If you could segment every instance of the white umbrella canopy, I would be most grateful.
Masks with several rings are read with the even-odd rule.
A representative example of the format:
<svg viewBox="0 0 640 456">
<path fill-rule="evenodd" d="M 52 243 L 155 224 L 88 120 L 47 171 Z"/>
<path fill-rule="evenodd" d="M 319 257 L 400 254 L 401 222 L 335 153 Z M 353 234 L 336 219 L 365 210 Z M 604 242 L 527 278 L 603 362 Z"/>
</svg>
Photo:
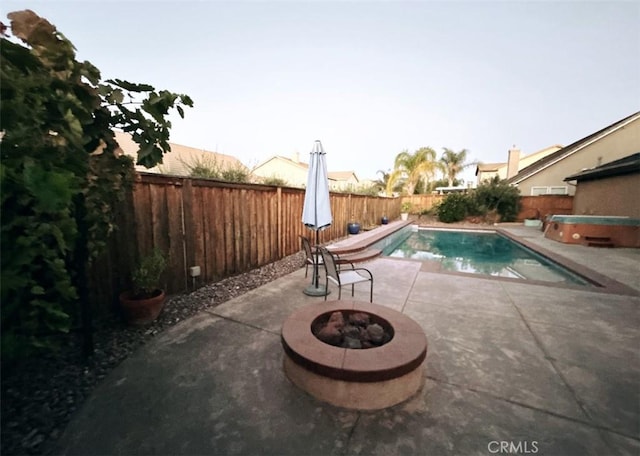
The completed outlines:
<svg viewBox="0 0 640 456">
<path fill-rule="evenodd" d="M 315 231 L 322 230 L 330 226 L 332 222 L 328 181 L 326 166 L 325 153 L 319 140 L 316 140 L 310 156 L 309 170 L 302 217 L 302 222 L 309 228 Z"/>
<path fill-rule="evenodd" d="M 315 232 L 315 241 L 316 247 L 319 243 L 319 231 L 327 228 L 331 225 L 332 221 L 328 180 L 326 165 L 325 153 L 322 147 L 320 140 L 316 140 L 313 149 L 310 154 L 309 170 L 302 217 L 302 222 L 307 227 Z M 327 294 L 325 287 L 319 285 L 319 273 L 318 266 L 319 254 L 316 248 L 316 260 L 314 266 L 313 283 L 303 291 L 305 294 L 313 296 L 323 296 Z"/>
</svg>

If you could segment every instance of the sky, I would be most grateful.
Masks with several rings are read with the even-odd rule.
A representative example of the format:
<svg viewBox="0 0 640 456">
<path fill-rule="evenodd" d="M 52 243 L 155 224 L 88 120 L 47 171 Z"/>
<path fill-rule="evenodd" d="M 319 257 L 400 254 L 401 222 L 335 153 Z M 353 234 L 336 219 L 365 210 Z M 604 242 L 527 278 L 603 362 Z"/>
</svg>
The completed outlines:
<svg viewBox="0 0 640 456">
<path fill-rule="evenodd" d="M 354 171 L 360 180 L 380 178 L 378 171 L 392 170 L 397 153 L 430 146 L 440 155 L 443 147 L 469 150 L 468 160 L 485 163 L 506 162 L 508 151 L 514 145 L 526 155 L 556 144 L 569 144 L 640 110 L 640 2 L 468 1 L 170 1 L 24 1 L 4 0 L 0 5 L 2 22 L 10 11 L 30 9 L 51 22 L 75 45 L 79 60 L 89 60 L 101 71 L 103 79 L 118 78 L 190 95 L 195 107 L 186 110 L 185 119 L 172 115 L 171 142 L 233 155 L 251 168 L 276 155 L 292 158 L 296 152 L 306 162 L 316 139 L 323 143 L 329 171 Z M 461 177 L 473 181 L 475 168 L 471 166 Z"/>
</svg>

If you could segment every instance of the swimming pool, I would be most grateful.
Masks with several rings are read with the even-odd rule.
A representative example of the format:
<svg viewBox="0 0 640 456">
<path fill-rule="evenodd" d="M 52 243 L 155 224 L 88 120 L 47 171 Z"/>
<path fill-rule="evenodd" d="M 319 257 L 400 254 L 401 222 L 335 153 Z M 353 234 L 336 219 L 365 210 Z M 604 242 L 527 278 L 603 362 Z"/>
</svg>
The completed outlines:
<svg viewBox="0 0 640 456">
<path fill-rule="evenodd" d="M 419 229 L 407 227 L 377 243 L 375 247 L 381 249 L 384 256 L 418 260 L 428 262 L 437 262 L 441 271 L 456 272 L 539 281 L 589 286 L 594 285 L 580 276 L 524 246 L 496 232 L 490 231 L 464 231 L 429 229 Z"/>
</svg>

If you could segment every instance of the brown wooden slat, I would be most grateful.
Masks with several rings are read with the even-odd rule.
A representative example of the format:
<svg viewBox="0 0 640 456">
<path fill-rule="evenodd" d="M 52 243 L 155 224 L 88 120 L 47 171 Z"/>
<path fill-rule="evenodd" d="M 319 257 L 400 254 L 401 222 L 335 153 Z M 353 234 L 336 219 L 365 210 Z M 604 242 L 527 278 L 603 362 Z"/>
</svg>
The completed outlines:
<svg viewBox="0 0 640 456">
<path fill-rule="evenodd" d="M 166 194 L 168 235 L 169 244 L 168 251 L 169 254 L 167 267 L 171 272 L 168 276 L 169 285 L 168 290 L 171 292 L 178 292 L 188 288 L 188 273 L 186 264 L 185 237 L 183 231 L 183 217 L 182 186 L 165 186 Z"/>
<path fill-rule="evenodd" d="M 232 275 L 235 270 L 234 241 L 234 225 L 233 220 L 234 216 L 233 203 L 233 196 L 231 190 L 225 189 L 223 194 L 224 208 L 224 222 L 225 227 L 224 232 L 225 247 L 224 250 L 225 254 L 224 258 L 225 260 L 224 267 L 225 275 Z"/>
<path fill-rule="evenodd" d="M 211 255 L 212 269 L 212 280 L 219 280 L 226 276 L 225 237 L 224 239 L 225 228 L 224 205 L 223 194 L 225 190 L 222 188 L 215 188 L 214 191 L 210 191 L 210 204 L 208 207 L 209 214 L 211 218 L 211 224 L 209 228 L 211 231 L 210 237 L 211 241 L 210 250 L 207 252 Z"/>
<path fill-rule="evenodd" d="M 215 256 L 215 239 L 216 235 L 215 222 L 215 204 L 214 200 L 215 196 L 215 187 L 204 186 L 198 183 L 200 195 L 200 208 L 202 220 L 202 237 L 203 241 L 202 248 L 202 253 L 203 261 L 206 267 L 206 273 L 203 280 L 207 283 L 217 280 L 217 276 L 216 272 L 217 264 Z"/>
</svg>

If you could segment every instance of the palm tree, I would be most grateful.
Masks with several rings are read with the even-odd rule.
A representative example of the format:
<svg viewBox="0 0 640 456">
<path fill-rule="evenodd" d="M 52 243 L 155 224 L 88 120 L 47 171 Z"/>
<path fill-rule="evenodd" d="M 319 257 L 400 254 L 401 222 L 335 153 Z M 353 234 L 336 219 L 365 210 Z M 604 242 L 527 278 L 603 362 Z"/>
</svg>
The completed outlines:
<svg viewBox="0 0 640 456">
<path fill-rule="evenodd" d="M 453 186 L 456 176 L 465 169 L 471 166 L 475 166 L 478 162 L 472 162 L 466 163 L 468 153 L 468 149 L 463 149 L 458 152 L 456 152 L 451 149 L 445 147 L 439 162 L 442 170 L 448 182 L 449 187 Z"/>
<path fill-rule="evenodd" d="M 437 168 L 436 155 L 435 151 L 429 147 L 422 147 L 411 154 L 405 149 L 396 156 L 394 170 L 405 177 L 404 187 L 408 196 L 413 194 L 418 183 L 423 179 L 428 185 L 429 179 L 433 177 L 434 173 Z M 426 184 L 425 188 L 429 187 Z"/>
<path fill-rule="evenodd" d="M 395 192 L 400 190 L 401 183 L 401 173 L 396 170 L 386 172 L 382 170 L 378 170 L 377 173 L 381 175 L 381 178 L 377 179 L 374 183 L 380 190 L 384 192 L 386 196 L 392 196 Z"/>
<path fill-rule="evenodd" d="M 381 177 L 376 180 L 375 180 L 373 184 L 375 185 L 379 192 L 385 192 L 386 194 L 386 191 L 390 176 L 390 172 L 386 172 L 382 170 L 378 170 L 376 174 L 380 174 Z"/>
</svg>

